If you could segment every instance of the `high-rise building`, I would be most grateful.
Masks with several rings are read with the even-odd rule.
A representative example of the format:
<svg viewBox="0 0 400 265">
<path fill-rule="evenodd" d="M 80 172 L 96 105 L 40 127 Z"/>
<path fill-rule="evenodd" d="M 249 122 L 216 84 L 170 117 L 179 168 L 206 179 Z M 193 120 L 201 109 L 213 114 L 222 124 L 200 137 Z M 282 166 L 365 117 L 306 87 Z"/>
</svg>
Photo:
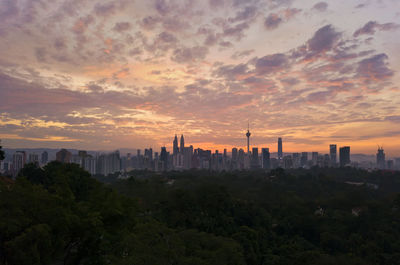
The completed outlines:
<svg viewBox="0 0 400 265">
<path fill-rule="evenodd" d="M 377 168 L 381 169 L 385 169 L 386 167 L 385 155 L 384 150 L 382 147 L 378 147 L 378 150 L 376 156 L 376 160 Z"/>
<path fill-rule="evenodd" d="M 302 167 L 303 167 L 307 166 L 308 158 L 308 153 L 306 152 L 302 152 L 301 155 L 301 160 L 300 158 L 301 166 Z"/>
<path fill-rule="evenodd" d="M 39 155 L 35 153 L 30 153 L 28 157 L 28 162 L 31 163 L 39 164 Z"/>
<path fill-rule="evenodd" d="M 350 159 L 350 146 L 346 146 L 344 147 L 340 147 L 339 151 L 339 155 L 340 167 L 345 167 L 345 166 L 350 164 L 351 160 Z"/>
<path fill-rule="evenodd" d="M 238 157 L 237 158 L 238 154 L 238 149 L 236 148 L 232 148 L 232 161 L 237 161 Z"/>
<path fill-rule="evenodd" d="M 252 149 L 251 160 L 251 168 L 256 169 L 260 167 L 259 162 L 258 148 L 257 147 L 253 147 Z"/>
<path fill-rule="evenodd" d="M 65 149 L 62 149 L 56 153 L 56 160 L 63 163 L 70 163 L 71 161 L 72 155 L 69 151 Z"/>
<path fill-rule="evenodd" d="M 185 146 L 184 141 L 184 137 L 182 133 L 180 140 L 180 151 L 181 153 L 185 152 L 183 151 Z"/>
<path fill-rule="evenodd" d="M 318 152 L 312 152 L 312 165 L 314 166 L 318 165 L 318 156 L 319 156 Z"/>
<path fill-rule="evenodd" d="M 173 155 L 175 155 L 179 152 L 178 141 L 177 135 L 175 135 L 173 143 Z"/>
<path fill-rule="evenodd" d="M 330 162 L 332 167 L 336 166 L 337 160 L 337 145 L 335 144 L 331 144 L 330 147 Z"/>
<path fill-rule="evenodd" d="M 43 165 L 47 164 L 48 160 L 48 153 L 49 152 L 45 151 L 41 154 L 41 164 Z"/>
<path fill-rule="evenodd" d="M 280 161 L 283 157 L 283 151 L 282 142 L 282 138 L 279 137 L 278 140 L 278 158 Z"/>
<path fill-rule="evenodd" d="M 272 168 L 270 166 L 270 155 L 269 148 L 262 148 L 262 168 L 264 169 L 268 169 Z"/>
<path fill-rule="evenodd" d="M 394 161 L 392 160 L 388 160 L 387 163 L 387 169 L 389 170 L 393 170 L 394 168 Z"/>
<path fill-rule="evenodd" d="M 166 147 L 161 147 L 160 158 L 161 163 L 162 161 L 162 169 L 163 171 L 167 171 L 169 169 L 168 166 L 169 162 L 168 164 L 168 152 L 166 151 Z"/>
<path fill-rule="evenodd" d="M 26 163 L 26 155 L 25 151 L 16 151 L 13 155 L 12 172 L 13 176 L 16 176 L 19 172 L 24 166 Z"/>
</svg>

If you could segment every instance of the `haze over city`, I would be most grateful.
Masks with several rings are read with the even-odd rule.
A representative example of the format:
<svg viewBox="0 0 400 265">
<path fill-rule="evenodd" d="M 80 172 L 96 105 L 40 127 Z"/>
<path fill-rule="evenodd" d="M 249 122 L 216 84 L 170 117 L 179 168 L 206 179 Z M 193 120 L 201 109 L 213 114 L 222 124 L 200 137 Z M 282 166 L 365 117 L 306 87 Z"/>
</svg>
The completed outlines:
<svg viewBox="0 0 400 265">
<path fill-rule="evenodd" d="M 400 156 L 400 47 L 400 0 L 367 1 L 227 0 L 192 1 L 188 0 L 118 1 L 67 0 L 45 1 L 0 0 L 0 138 L 5 148 L 29 148 L 38 147 L 98 150 L 114 150 L 120 148 L 159 148 L 164 145 L 171 150 L 173 135 L 182 133 L 194 147 L 216 150 L 246 147 L 247 122 L 250 120 L 251 146 L 268 147 L 275 153 L 277 137 L 283 137 L 286 152 L 316 151 L 327 153 L 329 144 L 341 146 L 351 145 L 352 153 L 376 154 L 377 146 L 383 146 L 388 156 Z"/>
</svg>

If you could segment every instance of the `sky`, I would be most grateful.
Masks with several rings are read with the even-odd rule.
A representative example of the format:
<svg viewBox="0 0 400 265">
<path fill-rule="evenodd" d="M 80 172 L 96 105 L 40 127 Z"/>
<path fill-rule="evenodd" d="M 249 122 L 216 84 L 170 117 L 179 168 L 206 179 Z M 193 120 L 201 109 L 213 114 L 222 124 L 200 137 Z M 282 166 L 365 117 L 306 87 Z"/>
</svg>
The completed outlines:
<svg viewBox="0 0 400 265">
<path fill-rule="evenodd" d="M 245 147 L 247 126 L 249 121 L 252 146 L 269 147 L 271 152 L 277 152 L 277 137 L 282 137 L 284 152 L 311 151 L 328 152 L 329 144 L 335 143 L 339 146 L 351 145 L 352 153 L 376 153 L 378 144 L 383 146 L 388 156 L 400 156 L 400 1 L 394 0 L 181 0 L 0 0 L 0 138 L 4 147 L 17 148 L 60 147 L 96 150 L 114 150 L 120 148 L 159 148 L 165 145 L 170 149 L 174 135 L 184 134 L 187 144 L 212 150 L 236 147 Z"/>
</svg>

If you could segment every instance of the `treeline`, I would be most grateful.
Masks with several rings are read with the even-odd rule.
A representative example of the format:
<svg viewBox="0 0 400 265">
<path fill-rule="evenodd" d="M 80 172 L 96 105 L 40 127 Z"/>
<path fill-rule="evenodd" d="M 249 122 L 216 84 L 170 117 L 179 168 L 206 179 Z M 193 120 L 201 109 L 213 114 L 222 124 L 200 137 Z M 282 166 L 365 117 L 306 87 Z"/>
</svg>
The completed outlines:
<svg viewBox="0 0 400 265">
<path fill-rule="evenodd" d="M 245 172 L 215 173 L 203 171 L 170 172 L 159 174 L 144 171 L 132 173 L 132 177 L 126 180 L 118 180 L 115 175 L 104 179 L 108 184 L 102 184 L 76 165 L 52 162 L 42 169 L 30 164 L 23 169 L 15 182 L 3 179 L 0 183 L 0 264 L 214 264 L 389 264 L 400 264 L 400 196 L 395 192 L 399 185 L 399 172 L 368 172 L 351 169 L 332 170 L 322 169 L 302 170 L 287 172 L 280 169 L 269 172 Z M 344 181 L 373 183 L 378 186 L 345 184 Z M 392 189 L 382 189 L 390 184 Z"/>
</svg>

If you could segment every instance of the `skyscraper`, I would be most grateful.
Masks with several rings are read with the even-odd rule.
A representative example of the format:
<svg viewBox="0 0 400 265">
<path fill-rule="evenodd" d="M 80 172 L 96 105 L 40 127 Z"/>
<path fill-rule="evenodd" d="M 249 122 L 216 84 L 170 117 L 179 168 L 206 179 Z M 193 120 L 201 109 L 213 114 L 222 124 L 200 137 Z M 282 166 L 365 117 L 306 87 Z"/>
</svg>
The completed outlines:
<svg viewBox="0 0 400 265">
<path fill-rule="evenodd" d="M 72 155 L 69 151 L 65 149 L 62 149 L 56 153 L 56 160 L 63 163 L 70 163 L 71 161 Z"/>
<path fill-rule="evenodd" d="M 283 153 L 282 142 L 282 138 L 279 137 L 278 140 L 278 158 L 280 161 L 283 157 Z"/>
<path fill-rule="evenodd" d="M 348 146 L 344 146 L 346 147 L 342 147 L 339 149 L 339 153 L 340 167 L 343 167 L 350 164 L 350 147 Z"/>
<path fill-rule="evenodd" d="M 185 146 L 184 145 L 184 137 L 182 133 L 180 140 L 180 151 L 183 155 L 184 150 L 183 152 Z"/>
<path fill-rule="evenodd" d="M 25 151 L 16 151 L 13 156 L 13 160 L 12 169 L 13 176 L 16 176 L 19 172 L 24 166 L 26 163 L 26 155 Z"/>
<path fill-rule="evenodd" d="M 258 149 L 257 147 L 253 147 L 252 150 L 251 167 L 252 168 L 254 169 L 259 168 L 259 162 Z"/>
<path fill-rule="evenodd" d="M 249 123 L 248 125 L 248 129 L 246 134 L 247 140 L 247 154 L 250 154 L 250 149 L 249 145 L 250 141 L 249 141 L 251 134 L 249 130 Z"/>
<path fill-rule="evenodd" d="M 41 156 L 41 161 L 42 165 L 43 165 L 47 164 L 48 160 L 48 152 L 46 151 L 44 151 Z"/>
<path fill-rule="evenodd" d="M 330 147 L 330 160 L 331 166 L 336 166 L 337 160 L 337 145 L 335 144 L 331 144 Z"/>
<path fill-rule="evenodd" d="M 175 155 L 179 152 L 178 141 L 177 135 L 176 134 L 173 142 L 173 155 Z"/>
<path fill-rule="evenodd" d="M 380 169 L 385 169 L 386 167 L 385 155 L 384 150 L 382 147 L 378 147 L 378 150 L 376 155 L 377 167 Z"/>
<path fill-rule="evenodd" d="M 265 169 L 270 169 L 270 155 L 269 148 L 262 148 L 262 168 Z"/>
</svg>

